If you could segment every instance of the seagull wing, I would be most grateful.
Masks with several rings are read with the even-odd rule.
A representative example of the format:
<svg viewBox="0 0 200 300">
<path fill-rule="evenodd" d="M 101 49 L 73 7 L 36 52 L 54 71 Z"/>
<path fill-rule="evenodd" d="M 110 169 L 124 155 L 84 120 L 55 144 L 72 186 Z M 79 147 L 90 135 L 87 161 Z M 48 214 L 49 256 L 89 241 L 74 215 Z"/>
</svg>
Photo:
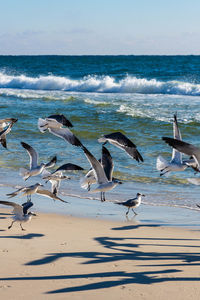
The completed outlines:
<svg viewBox="0 0 200 300">
<path fill-rule="evenodd" d="M 73 127 L 72 123 L 62 114 L 60 115 L 52 115 L 46 118 L 47 120 L 49 119 L 53 119 L 65 126 L 68 127 Z"/>
<path fill-rule="evenodd" d="M 41 195 L 44 196 L 51 198 L 55 200 L 57 200 L 67 203 L 69 202 L 63 200 L 55 195 L 51 192 L 47 190 L 44 190 L 38 189 L 36 193 Z"/>
<path fill-rule="evenodd" d="M 20 205 L 14 202 L 8 201 L 0 201 L 0 204 L 11 206 L 14 208 L 13 211 L 14 214 L 19 215 L 23 215 L 23 207 Z"/>
<path fill-rule="evenodd" d="M 173 127 L 173 138 L 178 140 L 182 140 L 180 131 L 178 127 L 177 116 L 178 115 L 174 114 Z M 180 152 L 177 150 L 173 148 L 172 153 L 172 157 L 171 162 L 179 164 L 182 164 L 182 156 L 181 152 Z"/>
<path fill-rule="evenodd" d="M 102 154 L 101 163 L 104 169 L 104 171 L 108 180 L 108 181 L 112 181 L 112 175 L 114 167 L 113 161 L 109 151 L 108 152 L 107 148 L 103 146 L 102 149 Z"/>
<path fill-rule="evenodd" d="M 57 169 L 51 174 L 53 174 L 60 171 L 69 171 L 80 170 L 84 170 L 83 168 L 77 165 L 69 163 L 65 164 L 64 164 Z"/>
<path fill-rule="evenodd" d="M 57 161 L 57 157 L 55 155 L 49 162 L 45 164 L 45 168 L 49 168 L 54 167 Z"/>
<path fill-rule="evenodd" d="M 6 136 L 11 130 L 11 129 L 13 125 L 13 123 L 10 123 L 9 126 L 2 131 L 0 133 L 0 141 L 3 147 L 7 149 Z"/>
<path fill-rule="evenodd" d="M 23 214 L 26 215 L 28 211 L 29 208 L 33 206 L 33 203 L 31 201 L 27 201 L 29 202 L 26 202 L 22 204 L 23 208 Z"/>
<path fill-rule="evenodd" d="M 84 146 L 82 148 L 92 168 L 93 168 L 95 177 L 98 184 L 108 183 L 108 180 L 105 173 L 103 168 L 101 164 Z"/>
<path fill-rule="evenodd" d="M 9 196 L 9 198 L 15 197 L 16 196 L 21 192 L 25 191 L 26 189 L 26 187 L 22 187 L 24 188 L 21 188 L 12 193 L 7 194 L 5 195 Z"/>
<path fill-rule="evenodd" d="M 193 145 L 179 140 L 167 137 L 162 137 L 163 140 L 169 145 L 176 149 L 182 153 L 187 154 L 185 155 L 193 156 L 198 165 L 199 168 L 200 164 L 200 149 Z"/>
<path fill-rule="evenodd" d="M 21 142 L 21 145 L 24 146 L 22 147 L 26 149 L 30 157 L 30 169 L 33 169 L 37 167 L 38 165 L 38 155 L 36 151 L 29 145 L 27 143 Z"/>
<path fill-rule="evenodd" d="M 127 154 L 139 162 L 139 161 L 143 161 L 143 159 L 141 155 L 137 149 L 136 145 L 129 139 L 123 134 L 120 132 L 115 132 L 104 136 L 98 140 L 100 142 L 105 140 L 118 147 L 119 148 L 120 148 L 127 152 Z"/>
<path fill-rule="evenodd" d="M 82 146 L 82 144 L 76 136 L 67 128 L 49 128 L 51 127 L 48 128 L 51 133 L 61 138 L 62 138 L 71 144 L 75 146 L 80 146 L 78 147 Z"/>
</svg>

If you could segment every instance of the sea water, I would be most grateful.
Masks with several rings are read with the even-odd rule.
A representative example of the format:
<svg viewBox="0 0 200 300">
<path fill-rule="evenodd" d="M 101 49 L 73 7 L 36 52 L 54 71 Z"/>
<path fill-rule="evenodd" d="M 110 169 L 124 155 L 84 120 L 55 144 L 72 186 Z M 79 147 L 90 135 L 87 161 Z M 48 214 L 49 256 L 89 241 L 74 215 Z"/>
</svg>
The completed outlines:
<svg viewBox="0 0 200 300">
<path fill-rule="evenodd" d="M 25 183 L 19 174 L 19 167 L 29 167 L 29 156 L 19 142 L 23 141 L 31 145 L 39 153 L 39 162 L 47 162 L 56 154 L 58 159 L 57 166 L 70 162 L 77 164 L 84 168 L 86 172 L 70 173 L 71 179 L 61 182 L 60 195 L 63 199 L 70 198 L 73 205 L 68 205 L 66 211 L 92 214 L 97 213 L 105 215 L 120 214 L 121 206 L 113 205 L 112 201 L 121 201 L 134 198 L 137 192 L 146 194 L 143 203 L 153 206 L 165 206 L 184 207 L 195 210 L 199 199 L 200 186 L 195 186 L 188 182 L 186 178 L 197 177 L 192 169 L 188 169 L 183 172 L 175 172 L 166 177 L 161 177 L 156 169 L 156 160 L 159 154 L 170 162 L 172 149 L 162 140 L 162 136 L 173 137 L 173 114 L 177 113 L 178 123 L 184 141 L 200 146 L 200 56 L 0 56 L 0 119 L 7 117 L 19 118 L 7 137 L 8 150 L 1 147 L 0 159 L 1 163 L 0 182 L 5 191 L 12 192 L 15 187 L 33 184 L 37 182 L 45 183 L 40 176 L 31 178 Z M 144 159 L 144 163 L 138 163 L 130 157 L 122 150 L 110 144 L 105 145 L 112 155 L 114 163 L 114 177 L 120 178 L 124 183 L 113 190 L 105 194 L 109 204 L 99 202 L 100 197 L 99 193 L 92 194 L 80 188 L 80 178 L 89 170 L 90 166 L 82 150 L 47 132 L 43 134 L 38 129 L 37 124 L 38 118 L 44 118 L 54 114 L 64 114 L 73 124 L 73 132 L 98 160 L 101 156 L 101 144 L 96 140 L 102 135 L 120 131 L 135 143 Z M 46 210 L 50 208 L 60 210 L 65 209 L 63 204 L 54 202 L 48 199 L 34 195 L 38 206 Z M 44 187 L 50 189 L 48 182 Z M 21 202 L 22 197 L 15 200 Z"/>
</svg>

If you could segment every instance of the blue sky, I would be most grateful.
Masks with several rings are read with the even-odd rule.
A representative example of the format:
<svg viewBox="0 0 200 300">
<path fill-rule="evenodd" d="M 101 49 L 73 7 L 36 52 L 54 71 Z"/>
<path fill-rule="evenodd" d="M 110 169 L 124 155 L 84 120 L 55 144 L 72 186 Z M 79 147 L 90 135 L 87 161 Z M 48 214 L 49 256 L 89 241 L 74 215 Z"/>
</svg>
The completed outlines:
<svg viewBox="0 0 200 300">
<path fill-rule="evenodd" d="M 169 0 L 167 1 L 159 0 L 103 0 L 99 1 L 91 0 L 76 0 L 72 1 L 64 0 L 7 0 L 1 2 L 0 23 L 0 54 L 16 55 L 57 54 L 69 55 L 106 54 L 133 54 L 137 55 L 144 54 L 200 54 L 200 1 L 194 0 L 189 1 Z"/>
</svg>

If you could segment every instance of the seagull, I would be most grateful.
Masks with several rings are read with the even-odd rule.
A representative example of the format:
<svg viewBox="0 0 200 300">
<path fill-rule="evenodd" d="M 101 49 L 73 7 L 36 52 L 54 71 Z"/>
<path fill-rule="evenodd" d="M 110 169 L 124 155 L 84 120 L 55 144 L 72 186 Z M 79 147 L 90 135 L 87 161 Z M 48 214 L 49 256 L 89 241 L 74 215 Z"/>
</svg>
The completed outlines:
<svg viewBox="0 0 200 300">
<path fill-rule="evenodd" d="M 101 163 L 90 153 L 86 147 L 82 146 L 82 148 L 90 164 L 93 169 L 96 181 L 98 184 L 97 188 L 96 188 L 90 192 L 96 192 L 100 191 L 101 193 L 101 202 L 105 201 L 105 196 L 104 192 L 111 190 L 119 184 L 123 183 L 117 180 L 112 180 L 112 174 L 114 165 L 113 164 L 111 155 L 105 147 L 102 147 L 102 152 L 107 152 L 107 158 L 106 156 L 104 163 L 108 166 L 106 166 L 105 170 Z"/>
<path fill-rule="evenodd" d="M 32 216 L 36 216 L 37 215 L 31 212 L 28 212 L 28 209 L 33 206 L 33 203 L 29 201 L 29 202 L 24 203 L 21 205 L 18 204 L 14 202 L 6 201 L 0 201 L 0 204 L 11 206 L 14 208 L 13 211 L 14 216 L 13 217 L 12 216 L 13 220 L 11 224 L 8 228 L 9 229 L 12 227 L 15 222 L 19 222 L 22 230 L 26 230 L 22 227 L 22 223 L 28 222 L 31 220 Z"/>
<path fill-rule="evenodd" d="M 42 184 L 38 183 L 35 184 L 27 187 L 23 187 L 15 191 L 16 192 L 5 194 L 11 198 L 17 196 L 19 193 L 23 193 L 22 196 L 27 196 L 27 201 L 31 201 L 31 195 L 36 193 L 39 188 L 39 187 L 43 186 Z"/>
<path fill-rule="evenodd" d="M 167 137 L 162 137 L 163 140 L 169 145 L 176 149 L 180 152 L 185 154 L 193 158 L 196 164 L 195 170 L 198 172 L 200 172 L 200 149 L 193 145 L 179 140 Z M 190 164 L 187 165 L 190 166 Z"/>
<path fill-rule="evenodd" d="M 73 125 L 62 115 L 53 115 L 44 119 L 40 118 L 38 120 L 38 126 L 39 130 L 43 133 L 48 129 L 50 133 L 51 133 L 61 138 L 62 138 L 69 143 L 73 145 L 78 147 L 82 146 L 82 144 L 79 140 L 70 130 L 70 129 L 63 127 L 63 125 L 65 126 L 72 127 Z M 63 119 L 68 121 L 66 121 L 64 122 Z"/>
<path fill-rule="evenodd" d="M 124 150 L 128 155 L 134 159 L 139 162 L 142 161 L 143 163 L 143 158 L 137 149 L 136 145 L 123 134 L 120 132 L 117 132 L 113 133 L 105 135 L 98 139 L 98 142 L 106 144 L 108 142 Z"/>
<path fill-rule="evenodd" d="M 161 171 L 160 176 L 167 174 L 172 171 L 183 171 L 189 166 L 186 164 L 187 163 L 182 161 L 182 153 L 178 151 L 175 149 L 173 149 L 172 152 L 172 157 L 170 162 L 167 162 L 160 154 L 157 159 L 156 167 L 158 171 Z M 174 113 L 173 128 L 173 135 L 174 139 L 181 140 L 181 135 L 180 131 L 178 127 L 177 119 L 177 115 L 175 114 Z"/>
<path fill-rule="evenodd" d="M 43 173 L 44 176 L 42 178 L 46 180 L 46 184 L 49 180 L 50 181 L 52 186 L 52 190 L 51 190 L 54 195 L 57 195 L 58 193 L 58 188 L 59 190 L 61 180 L 68 179 L 70 179 L 70 177 L 65 175 L 63 175 L 63 171 L 68 171 L 83 170 L 83 168 L 77 165 L 69 163 L 65 164 L 64 164 L 58 168 L 52 173 L 49 172 L 45 170 Z"/>
<path fill-rule="evenodd" d="M 12 118 L 6 118 L 8 119 L 4 119 L 0 120 L 0 131 L 1 129 L 0 136 L 0 141 L 3 147 L 7 149 L 6 135 L 11 131 L 12 125 L 13 127 L 14 123 L 16 123 L 18 119 Z"/>
<path fill-rule="evenodd" d="M 36 176 L 42 173 L 42 172 L 45 168 L 49 168 L 54 166 L 57 160 L 56 156 L 53 157 L 49 163 L 40 163 L 42 164 L 38 165 L 38 155 L 36 151 L 29 145 L 27 143 L 21 142 L 21 144 L 27 151 L 29 155 L 30 159 L 30 170 L 28 170 L 24 168 L 20 168 L 20 175 L 23 176 L 24 180 L 26 180 L 30 177 L 32 176 Z"/>
<path fill-rule="evenodd" d="M 126 213 L 126 217 L 128 214 L 131 207 L 132 209 L 132 210 L 136 216 L 138 214 L 134 211 L 133 207 L 134 208 L 138 207 L 141 203 L 142 195 L 143 197 L 146 195 L 139 193 L 137 193 L 136 197 L 132 199 L 127 200 L 127 201 L 120 202 L 116 202 L 116 204 L 122 205 L 128 207 L 128 211 Z"/>
<path fill-rule="evenodd" d="M 34 184 L 36 185 L 32 185 L 28 187 L 24 187 L 19 189 L 12 193 L 6 194 L 10 198 L 17 196 L 19 193 L 23 193 L 22 196 L 27 196 L 27 202 L 31 201 L 31 195 L 36 194 L 37 194 L 51 198 L 55 200 L 58 200 L 67 203 L 69 202 L 65 201 L 58 197 L 56 195 L 49 191 L 44 189 L 40 189 L 41 185 L 42 187 L 43 185 L 39 183 Z"/>
<path fill-rule="evenodd" d="M 110 153 L 106 147 L 102 146 L 102 156 L 100 160 L 99 158 L 99 161 L 102 165 L 109 181 L 112 180 L 116 181 L 119 180 L 113 177 L 112 176 L 114 166 L 113 163 Z M 96 180 L 93 168 L 91 168 L 86 175 L 82 178 L 81 177 L 80 183 L 82 188 L 87 190 L 90 191 L 90 189 L 91 185 L 96 183 Z"/>
</svg>

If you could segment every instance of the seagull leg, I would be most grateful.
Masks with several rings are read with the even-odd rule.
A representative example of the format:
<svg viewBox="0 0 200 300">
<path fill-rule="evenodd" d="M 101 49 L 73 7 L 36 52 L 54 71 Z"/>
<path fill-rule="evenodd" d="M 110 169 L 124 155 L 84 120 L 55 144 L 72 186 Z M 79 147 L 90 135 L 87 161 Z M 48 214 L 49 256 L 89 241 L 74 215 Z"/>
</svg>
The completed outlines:
<svg viewBox="0 0 200 300">
<path fill-rule="evenodd" d="M 27 202 L 30 202 L 31 200 L 31 195 L 27 195 Z"/>
<path fill-rule="evenodd" d="M 134 213 L 134 215 L 138 215 L 133 209 L 132 210 Z"/>
<path fill-rule="evenodd" d="M 88 186 L 87 189 L 89 193 L 90 190 L 90 184 L 88 182 Z"/>
<path fill-rule="evenodd" d="M 25 231 L 25 230 L 22 226 L 20 222 L 20 226 L 23 231 Z"/>
<path fill-rule="evenodd" d="M 106 199 L 105 198 L 105 192 L 101 192 L 101 200 L 103 203 Z"/>
<path fill-rule="evenodd" d="M 10 229 L 13 225 L 15 221 L 12 221 L 11 225 L 7 228 Z"/>
<path fill-rule="evenodd" d="M 126 211 L 126 215 L 127 217 L 130 209 L 130 208 L 129 206 L 127 213 Z"/>
<path fill-rule="evenodd" d="M 169 170 L 165 171 L 167 172 L 161 173 L 160 172 L 160 176 L 162 176 L 169 172 Z"/>
</svg>

